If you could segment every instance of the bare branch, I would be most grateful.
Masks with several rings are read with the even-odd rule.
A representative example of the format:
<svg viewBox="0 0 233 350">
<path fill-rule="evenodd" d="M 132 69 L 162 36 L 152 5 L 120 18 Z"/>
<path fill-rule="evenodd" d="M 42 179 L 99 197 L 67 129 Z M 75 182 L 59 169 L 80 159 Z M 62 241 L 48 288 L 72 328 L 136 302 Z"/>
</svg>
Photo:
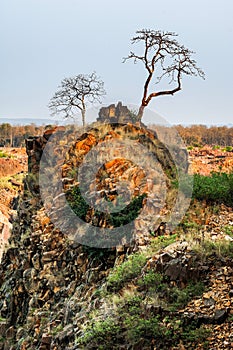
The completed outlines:
<svg viewBox="0 0 233 350">
<path fill-rule="evenodd" d="M 164 95 L 172 95 L 181 90 L 181 80 L 183 75 L 198 76 L 204 79 L 204 72 L 196 66 L 196 61 L 191 56 L 195 53 L 182 45 L 176 40 L 177 34 L 173 32 L 156 31 L 148 29 L 143 29 L 136 32 L 136 36 L 131 39 L 132 44 L 142 43 L 144 47 L 144 55 L 139 55 L 131 51 L 127 57 L 123 59 L 123 62 L 130 59 L 133 59 L 135 63 L 140 60 L 144 65 L 148 73 L 143 90 L 143 95 L 138 115 L 138 120 L 141 121 L 143 110 L 148 105 L 152 98 Z M 168 78 L 169 80 L 168 84 L 175 84 L 174 88 L 166 90 L 148 92 L 153 78 L 155 79 L 155 84 L 159 84 L 163 78 Z"/>
<path fill-rule="evenodd" d="M 85 125 L 85 116 L 86 106 L 87 102 L 92 103 L 97 102 L 101 103 L 102 98 L 106 93 L 104 89 L 104 84 L 96 74 L 94 71 L 93 73 L 85 75 L 84 74 L 80 74 L 76 76 L 68 78 L 65 78 L 62 80 L 58 90 L 51 99 L 48 106 L 53 114 L 51 115 L 61 114 L 65 118 L 75 117 L 77 110 L 81 111 L 83 126 Z"/>
</svg>

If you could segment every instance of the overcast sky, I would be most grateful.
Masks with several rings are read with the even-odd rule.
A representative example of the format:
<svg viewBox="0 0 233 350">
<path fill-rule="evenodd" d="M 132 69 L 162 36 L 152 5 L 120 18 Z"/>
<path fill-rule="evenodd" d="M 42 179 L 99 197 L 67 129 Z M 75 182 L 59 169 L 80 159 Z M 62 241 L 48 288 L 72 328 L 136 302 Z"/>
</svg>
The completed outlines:
<svg viewBox="0 0 233 350">
<path fill-rule="evenodd" d="M 177 123 L 226 124 L 233 123 L 232 93 L 233 71 L 233 0 L 197 0 L 193 1 L 181 0 L 146 1 L 124 0 L 114 1 L 108 0 L 0 0 L 0 41 L 1 45 L 0 66 L 0 118 L 49 118 L 48 103 L 63 78 L 83 73 L 89 73 L 95 70 L 105 83 L 107 95 L 103 103 L 108 104 L 121 100 L 124 104 L 132 103 L 140 104 L 143 84 L 146 74 L 140 63 L 135 65 L 130 61 L 123 64 L 122 59 L 132 48 L 130 40 L 138 29 L 146 28 L 173 31 L 179 34 L 178 41 L 196 52 L 195 59 L 206 74 L 206 81 L 193 77 L 183 79 L 183 90 L 173 96 L 163 96 L 153 101 L 149 107 L 166 118 L 169 123 Z"/>
</svg>

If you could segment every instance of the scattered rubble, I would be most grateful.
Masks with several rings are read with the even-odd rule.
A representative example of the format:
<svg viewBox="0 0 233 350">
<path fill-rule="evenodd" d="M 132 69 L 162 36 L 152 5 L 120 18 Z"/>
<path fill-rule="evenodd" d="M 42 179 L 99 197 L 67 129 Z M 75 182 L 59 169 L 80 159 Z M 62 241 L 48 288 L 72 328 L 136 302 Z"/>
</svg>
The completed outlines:
<svg viewBox="0 0 233 350">
<path fill-rule="evenodd" d="M 195 173 L 199 173 L 200 175 L 209 176 L 213 172 L 228 172 L 232 171 L 233 167 L 233 152 L 228 152 L 217 148 L 215 149 L 207 145 L 201 148 L 195 148 L 189 151 L 189 157 L 191 165 L 190 168 L 190 172 Z"/>
</svg>

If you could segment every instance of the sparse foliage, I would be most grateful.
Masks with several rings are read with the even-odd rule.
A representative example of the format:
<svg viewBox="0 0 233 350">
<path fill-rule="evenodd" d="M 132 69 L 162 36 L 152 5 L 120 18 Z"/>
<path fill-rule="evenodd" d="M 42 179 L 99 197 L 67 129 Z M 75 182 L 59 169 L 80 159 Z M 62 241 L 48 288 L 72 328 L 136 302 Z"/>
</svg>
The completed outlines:
<svg viewBox="0 0 233 350">
<path fill-rule="evenodd" d="M 144 109 L 150 102 L 152 98 L 164 95 L 172 95 L 181 90 L 182 86 L 181 81 L 183 75 L 196 76 L 204 77 L 204 72 L 196 66 L 196 61 L 191 57 L 194 52 L 182 45 L 176 40 L 177 34 L 173 32 L 158 31 L 147 29 L 143 29 L 136 32 L 137 35 L 131 39 L 132 44 L 143 43 L 144 47 L 144 51 L 141 56 L 131 51 L 128 57 L 124 58 L 124 62 L 129 59 L 133 59 L 135 63 L 140 60 L 144 65 L 148 74 L 144 85 L 143 96 L 137 117 L 138 121 L 141 121 Z M 168 78 L 168 84 L 173 84 L 170 89 L 164 89 L 150 92 L 149 90 L 153 77 L 156 84 L 160 83 L 163 78 Z"/>
<path fill-rule="evenodd" d="M 72 118 L 76 117 L 77 109 L 81 112 L 83 126 L 85 126 L 85 119 L 87 102 L 92 103 L 97 102 L 101 102 L 102 98 L 106 93 L 104 89 L 104 83 L 94 72 L 90 74 L 80 74 L 76 76 L 68 78 L 65 78 L 62 80 L 58 90 L 55 94 L 51 99 L 48 107 L 49 107 L 53 115 L 57 114 L 61 114 L 65 118 Z"/>
</svg>

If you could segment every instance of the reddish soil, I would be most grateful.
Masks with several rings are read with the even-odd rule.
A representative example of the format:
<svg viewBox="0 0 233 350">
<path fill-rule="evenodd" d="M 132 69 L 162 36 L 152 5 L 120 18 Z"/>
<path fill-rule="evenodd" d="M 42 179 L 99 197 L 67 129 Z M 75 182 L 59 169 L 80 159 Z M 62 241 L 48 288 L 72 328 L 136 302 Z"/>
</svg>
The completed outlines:
<svg viewBox="0 0 233 350">
<path fill-rule="evenodd" d="M 200 149 L 198 148 L 192 149 L 194 150 L 189 151 L 190 161 L 191 164 L 190 169 L 193 173 L 198 173 L 202 175 L 207 176 L 211 174 L 211 172 L 229 172 L 233 171 L 233 152 L 227 152 L 220 149 L 213 149 L 209 146 L 206 146 Z"/>
<path fill-rule="evenodd" d="M 9 157 L 4 158 L 0 158 L 0 177 L 11 176 L 21 172 L 27 170 L 27 157 L 25 148 L 0 148 L 0 152 L 1 152 L 5 153 L 11 157 L 7 158 Z"/>
</svg>

